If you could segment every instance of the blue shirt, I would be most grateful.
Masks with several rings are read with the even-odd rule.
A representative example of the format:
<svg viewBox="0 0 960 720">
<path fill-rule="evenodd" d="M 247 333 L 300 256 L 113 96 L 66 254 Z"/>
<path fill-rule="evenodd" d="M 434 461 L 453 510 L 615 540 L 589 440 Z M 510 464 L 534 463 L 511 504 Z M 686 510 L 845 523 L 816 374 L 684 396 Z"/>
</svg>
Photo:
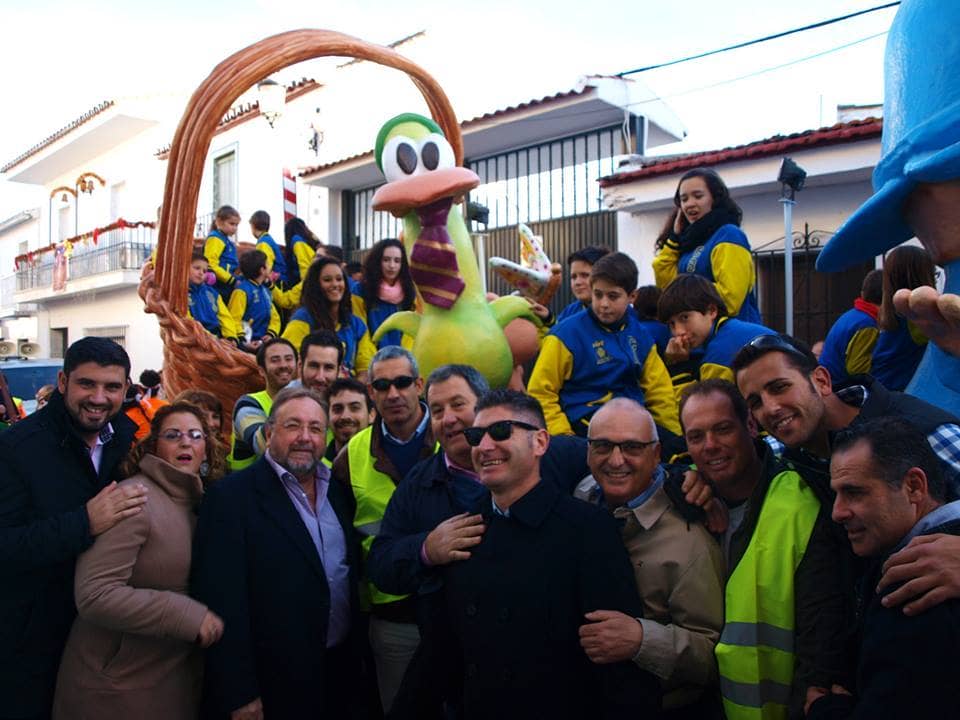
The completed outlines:
<svg viewBox="0 0 960 720">
<path fill-rule="evenodd" d="M 275 461 L 268 450 L 265 454 L 266 459 L 277 474 L 294 507 L 304 524 L 322 561 L 330 593 L 330 608 L 326 647 L 334 647 L 345 641 L 350 628 L 349 569 L 346 559 L 346 541 L 343 529 L 332 506 L 327 501 L 330 473 L 329 469 L 320 462 L 316 471 L 316 497 L 314 507 L 310 506 L 309 501 L 297 478 Z"/>
</svg>

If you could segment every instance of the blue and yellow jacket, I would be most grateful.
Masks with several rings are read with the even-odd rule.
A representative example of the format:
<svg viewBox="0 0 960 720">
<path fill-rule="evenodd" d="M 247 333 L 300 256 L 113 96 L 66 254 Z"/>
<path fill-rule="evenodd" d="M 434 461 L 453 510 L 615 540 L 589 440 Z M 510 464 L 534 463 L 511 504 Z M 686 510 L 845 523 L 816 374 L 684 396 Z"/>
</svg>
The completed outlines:
<svg viewBox="0 0 960 720">
<path fill-rule="evenodd" d="M 216 276 L 219 284 L 231 284 L 234 280 L 234 275 L 238 266 L 237 248 L 231 239 L 219 230 L 215 229 L 209 233 L 204 245 L 204 255 L 208 261 L 211 270 Z"/>
<path fill-rule="evenodd" d="M 365 323 L 371 340 L 378 327 L 393 314 L 400 310 L 400 305 L 379 301 L 372 311 L 368 312 L 365 302 L 362 296 L 362 286 L 358 286 L 358 292 L 352 294 L 352 309 L 354 316 L 358 317 Z M 414 339 L 398 330 L 391 330 L 375 344 L 377 350 L 390 345 L 398 345 L 412 350 Z"/>
<path fill-rule="evenodd" d="M 775 335 L 775 331 L 762 325 L 746 322 L 740 319 L 725 316 L 717 320 L 711 333 L 703 346 L 703 359 L 699 368 L 699 380 L 718 378 L 735 382 L 734 375 L 730 367 L 734 358 L 742 347 L 759 335 Z"/>
<path fill-rule="evenodd" d="M 201 323 L 207 331 L 219 337 L 232 339 L 236 339 L 240 334 L 240 330 L 216 289 L 204 283 L 197 285 L 190 282 L 188 292 L 188 312 L 189 316 Z"/>
<path fill-rule="evenodd" d="M 563 308 L 556 316 L 556 324 L 557 324 L 587 309 L 588 305 L 583 304 L 580 300 L 575 300 Z"/>
<path fill-rule="evenodd" d="M 640 325 L 633 311 L 629 310 L 616 328 L 608 328 L 600 323 L 590 309 L 557 324 L 545 338 L 539 356 L 528 383 L 528 392 L 542 404 L 550 434 L 584 434 L 589 417 L 606 401 L 619 396 L 628 397 L 644 404 L 658 424 L 676 434 L 680 434 L 676 400 L 669 375 L 651 337 Z"/>
<path fill-rule="evenodd" d="M 662 358 L 665 353 L 667 345 L 671 337 L 671 333 L 667 325 L 656 320 L 639 320 L 640 325 L 648 332 L 654 341 Z"/>
<path fill-rule="evenodd" d="M 879 335 L 877 320 L 878 306 L 857 297 L 853 308 L 842 314 L 828 332 L 819 361 L 829 371 L 834 386 L 844 382 L 852 375 L 872 373 L 872 357 Z"/>
<path fill-rule="evenodd" d="M 668 240 L 652 262 L 657 287 L 664 289 L 680 273 L 694 273 L 705 277 L 713 282 L 731 317 L 736 317 L 746 322 L 761 323 L 755 290 L 756 273 L 748 238 L 737 225 L 727 224 L 720 227 L 705 244 L 681 256 L 676 241 Z"/>
<path fill-rule="evenodd" d="M 268 271 L 276 272 L 279 275 L 278 282 L 287 284 L 287 264 L 283 249 L 278 246 L 276 242 L 269 233 L 265 233 L 258 238 L 255 249 L 263 252 L 267 257 L 267 267 Z"/>
<path fill-rule="evenodd" d="M 264 285 L 255 283 L 247 278 L 240 278 L 231 294 L 228 308 L 236 323 L 241 329 L 241 335 L 245 323 L 249 322 L 252 329 L 252 338 L 257 339 L 267 335 L 276 336 L 280 330 L 280 320 L 278 312 L 271 299 L 271 291 Z"/>
<path fill-rule="evenodd" d="M 889 331 L 881 329 L 872 355 L 872 374 L 887 390 L 903 391 L 912 378 L 923 356 L 928 340 L 915 325 L 904 318 L 898 318 L 898 329 Z"/>
<path fill-rule="evenodd" d="M 317 253 L 301 235 L 294 235 L 291 240 L 291 250 L 293 262 L 289 263 L 287 267 L 287 283 L 292 286 L 300 282 L 305 276 Z"/>
<path fill-rule="evenodd" d="M 364 322 L 351 312 L 350 320 L 346 326 L 338 326 L 335 331 L 344 345 L 344 358 L 342 366 L 351 376 L 355 376 L 366 371 L 376 349 L 371 341 Z M 314 321 L 308 310 L 301 306 L 293 315 L 283 333 L 282 337 L 290 341 L 299 350 L 300 345 L 305 337 L 316 329 Z"/>
</svg>

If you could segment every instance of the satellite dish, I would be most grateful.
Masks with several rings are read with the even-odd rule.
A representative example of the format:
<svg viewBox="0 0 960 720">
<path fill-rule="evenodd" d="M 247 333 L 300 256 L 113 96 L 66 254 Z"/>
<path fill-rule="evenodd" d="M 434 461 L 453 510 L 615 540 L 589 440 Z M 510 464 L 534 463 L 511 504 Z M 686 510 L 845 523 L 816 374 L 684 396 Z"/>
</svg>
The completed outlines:
<svg viewBox="0 0 960 720">
<path fill-rule="evenodd" d="M 39 343 L 29 342 L 20 342 L 18 348 L 18 354 L 24 358 L 29 358 L 38 357 L 41 349 Z"/>
<path fill-rule="evenodd" d="M 18 356 L 18 349 L 16 343 L 8 341 L 0 341 L 0 358 L 4 359 Z"/>
</svg>

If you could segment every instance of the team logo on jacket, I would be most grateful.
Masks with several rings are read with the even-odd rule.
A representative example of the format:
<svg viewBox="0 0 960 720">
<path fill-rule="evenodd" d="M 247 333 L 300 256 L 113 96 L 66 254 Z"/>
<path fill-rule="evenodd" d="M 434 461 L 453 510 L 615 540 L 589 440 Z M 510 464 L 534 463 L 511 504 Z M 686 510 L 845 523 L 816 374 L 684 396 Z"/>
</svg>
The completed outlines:
<svg viewBox="0 0 960 720">
<path fill-rule="evenodd" d="M 638 342 L 636 337 L 632 336 L 628 336 L 628 343 L 630 347 L 634 362 L 638 364 L 642 364 L 639 354 L 638 347 Z"/>
<path fill-rule="evenodd" d="M 605 349 L 603 340 L 598 340 L 592 343 L 595 352 L 597 365 L 607 364 L 612 359 Z"/>
</svg>

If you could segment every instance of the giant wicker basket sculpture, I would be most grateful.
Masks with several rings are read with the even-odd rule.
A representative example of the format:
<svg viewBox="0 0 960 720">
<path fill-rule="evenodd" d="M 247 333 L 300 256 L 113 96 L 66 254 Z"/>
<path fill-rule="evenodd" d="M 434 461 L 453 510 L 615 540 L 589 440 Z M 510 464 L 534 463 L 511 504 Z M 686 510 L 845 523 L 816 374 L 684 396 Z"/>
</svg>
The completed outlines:
<svg viewBox="0 0 960 720">
<path fill-rule="evenodd" d="M 272 36 L 239 51 L 219 64 L 194 93 L 176 131 L 170 151 L 160 222 L 155 272 L 145 273 L 139 289 L 146 311 L 158 315 L 164 350 L 164 381 L 169 397 L 193 386 L 213 392 L 224 404 L 225 425 L 229 426 L 230 410 L 239 396 L 262 388 L 263 381 L 253 357 L 210 335 L 199 323 L 187 317 L 188 275 L 198 197 L 206 156 L 217 125 L 238 97 L 259 81 L 290 65 L 323 56 L 342 56 L 365 60 L 404 71 L 422 93 L 433 117 L 439 123 L 454 150 L 457 164 L 462 164 L 462 139 L 456 117 L 443 89 L 426 71 L 391 49 L 329 30 L 296 30 Z"/>
</svg>

